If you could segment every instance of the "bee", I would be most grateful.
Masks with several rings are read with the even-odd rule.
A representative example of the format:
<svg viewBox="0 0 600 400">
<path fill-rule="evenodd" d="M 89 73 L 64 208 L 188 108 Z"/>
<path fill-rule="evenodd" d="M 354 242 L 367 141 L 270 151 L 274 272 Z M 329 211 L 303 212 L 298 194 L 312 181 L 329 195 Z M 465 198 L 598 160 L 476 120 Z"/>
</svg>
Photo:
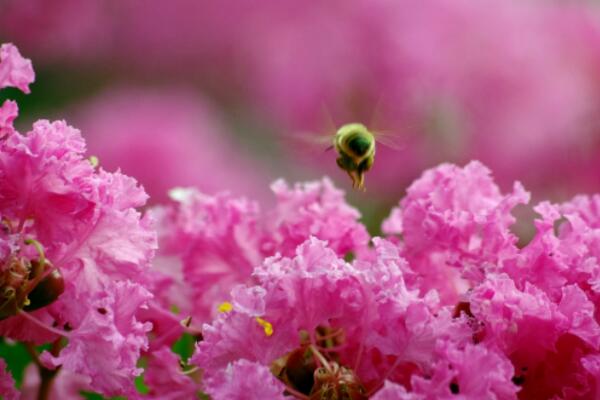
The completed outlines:
<svg viewBox="0 0 600 400">
<path fill-rule="evenodd" d="M 370 170 L 374 163 L 376 150 L 376 140 L 375 135 L 366 128 L 366 126 L 360 123 L 349 123 L 340 127 L 337 131 L 333 139 L 333 146 L 338 154 L 336 161 L 337 165 L 348 174 L 352 181 L 353 188 L 364 191 L 364 176 L 366 172 Z"/>
</svg>

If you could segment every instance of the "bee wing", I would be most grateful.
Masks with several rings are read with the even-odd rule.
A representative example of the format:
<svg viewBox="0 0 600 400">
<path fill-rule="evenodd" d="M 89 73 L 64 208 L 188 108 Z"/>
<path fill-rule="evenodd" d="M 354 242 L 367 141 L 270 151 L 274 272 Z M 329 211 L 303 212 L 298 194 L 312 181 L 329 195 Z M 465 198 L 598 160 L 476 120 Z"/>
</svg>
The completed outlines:
<svg viewBox="0 0 600 400">
<path fill-rule="evenodd" d="M 301 143 L 306 146 L 312 147 L 316 146 L 322 148 L 327 151 L 333 148 L 333 136 L 329 135 L 320 134 L 309 132 L 297 132 L 289 135 L 290 139 L 297 143 Z"/>
<path fill-rule="evenodd" d="M 391 149 L 396 150 L 402 150 L 406 148 L 406 144 L 402 142 L 398 135 L 392 132 L 386 132 L 377 130 L 379 131 L 373 131 L 373 134 L 377 143 L 380 143 L 385 146 Z"/>
</svg>

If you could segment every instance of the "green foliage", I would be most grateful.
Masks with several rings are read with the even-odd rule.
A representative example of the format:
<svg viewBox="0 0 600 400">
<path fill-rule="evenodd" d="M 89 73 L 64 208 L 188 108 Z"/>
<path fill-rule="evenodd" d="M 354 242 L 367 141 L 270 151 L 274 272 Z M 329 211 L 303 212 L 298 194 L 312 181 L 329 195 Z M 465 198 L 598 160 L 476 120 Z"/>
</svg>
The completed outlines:
<svg viewBox="0 0 600 400">
<path fill-rule="evenodd" d="M 15 379 L 17 388 L 21 387 L 26 366 L 32 361 L 32 359 L 24 345 L 20 343 L 9 344 L 4 339 L 0 339 L 0 358 L 3 358 L 7 362 L 8 369 L 14 378 Z"/>
<path fill-rule="evenodd" d="M 180 356 L 182 360 L 186 360 L 190 358 L 194 351 L 196 340 L 193 336 L 185 332 L 172 346 L 172 351 Z"/>
</svg>

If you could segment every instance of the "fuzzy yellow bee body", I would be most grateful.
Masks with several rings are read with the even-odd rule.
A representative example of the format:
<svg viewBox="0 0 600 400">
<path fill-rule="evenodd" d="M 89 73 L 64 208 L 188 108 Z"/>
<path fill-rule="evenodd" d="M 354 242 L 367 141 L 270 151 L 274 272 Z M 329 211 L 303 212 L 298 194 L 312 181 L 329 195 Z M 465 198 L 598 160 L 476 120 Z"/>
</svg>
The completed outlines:
<svg viewBox="0 0 600 400">
<path fill-rule="evenodd" d="M 337 164 L 341 169 L 346 171 L 352 180 L 354 189 L 364 190 L 364 175 L 372 166 L 374 162 L 376 140 L 374 134 L 369 131 L 366 126 L 360 123 L 350 123 L 342 126 L 338 129 L 333 139 L 333 146 L 338 153 Z"/>
</svg>

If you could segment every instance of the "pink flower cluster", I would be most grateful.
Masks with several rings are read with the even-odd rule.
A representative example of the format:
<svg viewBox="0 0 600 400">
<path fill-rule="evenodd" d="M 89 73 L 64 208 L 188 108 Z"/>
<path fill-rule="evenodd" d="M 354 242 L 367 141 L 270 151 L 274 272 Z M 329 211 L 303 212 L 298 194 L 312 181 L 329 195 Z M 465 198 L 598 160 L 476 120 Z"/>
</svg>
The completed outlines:
<svg viewBox="0 0 600 400">
<path fill-rule="evenodd" d="M 272 184 L 276 204 L 263 211 L 258 203 L 226 193 L 207 195 L 195 189 L 177 188 L 170 192 L 171 201 L 143 216 L 135 209 L 144 206 L 147 196 L 132 178 L 98 168 L 94 159 L 84 159 L 85 144 L 78 131 L 62 122 L 37 121 L 26 135 L 15 131 L 16 103 L 7 100 L 0 108 L 0 336 L 25 344 L 35 358 L 19 393 L 4 361 L 0 359 L 0 395 L 4 398 L 75 398 L 80 390 L 147 399 L 188 399 L 203 393 L 213 399 L 452 399 L 595 399 L 600 398 L 600 196 L 578 196 L 565 204 L 538 203 L 535 237 L 520 247 L 512 229 L 515 206 L 529 203 L 529 193 L 517 182 L 510 193 L 502 193 L 485 166 L 475 160 L 463 167 L 445 163 L 429 170 L 416 180 L 382 225 L 383 237 L 370 237 L 356 209 L 345 203 L 344 194 L 327 179 L 291 186 L 280 180 Z M 26 90 L 34 75 L 30 65 L 11 44 L 1 46 L 0 87 L 16 85 Z M 185 361 L 169 348 L 184 332 L 195 339 L 194 354 Z M 142 374 L 147 394 L 138 393 L 133 379 Z M 50 344 L 49 349 L 37 355 L 36 344 Z"/>
<path fill-rule="evenodd" d="M 276 196 L 276 204 L 271 210 L 261 211 L 258 203 L 242 198 L 236 198 L 225 192 L 210 197 L 192 189 L 175 189 L 171 191 L 172 204 L 153 209 L 158 228 L 160 250 L 154 263 L 162 276 L 161 293 L 164 293 L 164 306 L 176 305 L 186 315 L 192 316 L 194 321 L 205 322 L 217 312 L 217 306 L 228 299 L 230 290 L 236 285 L 243 282 L 252 282 L 252 271 L 264 258 L 277 253 L 288 256 L 293 255 L 299 245 L 312 236 L 328 241 L 330 248 L 341 256 L 349 252 L 360 252 L 366 249 L 369 239 L 366 229 L 358 220 L 360 216 L 359 212 L 345 203 L 343 193 L 334 187 L 329 179 L 290 187 L 280 179 L 270 187 Z"/>
<path fill-rule="evenodd" d="M 136 315 L 152 296 L 146 272 L 156 248 L 156 234 L 149 217 L 142 217 L 136 208 L 144 205 L 147 196 L 135 180 L 119 173 L 110 173 L 94 166 L 94 161 L 84 158 L 85 144 L 79 132 L 62 121 L 38 120 L 29 132 L 22 134 L 16 131 L 12 124 L 18 113 L 16 103 L 7 100 L 0 108 L 0 246 L 0 336 L 33 344 L 52 343 L 52 350 L 43 352 L 37 361 L 40 369 L 50 371 L 60 366 L 63 370 L 84 376 L 87 388 L 107 395 L 136 394 L 132 379 L 143 371 L 136 366 L 140 354 L 148 345 L 147 333 L 152 325 L 138 319 Z M 0 87 L 17 86 L 26 92 L 34 77 L 30 61 L 22 58 L 14 46 L 5 43 L 0 50 Z M 2 387 L 6 385 L 6 376 L 3 372 Z"/>
<path fill-rule="evenodd" d="M 310 398 L 437 399 L 458 396 L 465 399 L 532 399 L 536 398 L 595 399 L 600 395 L 600 328 L 597 310 L 600 290 L 597 258 L 600 242 L 600 197 L 578 197 L 562 206 L 542 203 L 535 208 L 542 217 L 536 221 L 537 233 L 532 241 L 520 249 L 509 227 L 516 221 L 510 213 L 517 204 L 529 202 L 529 195 L 518 182 L 511 193 L 502 195 L 485 166 L 473 161 L 463 168 L 445 164 L 425 172 L 409 189 L 407 194 L 383 225 L 388 238 L 373 238 L 373 248 L 361 250 L 354 261 L 344 261 L 336 241 L 311 236 L 292 252 L 283 251 L 255 266 L 248 284 L 235 286 L 211 323 L 202 326 L 203 341 L 199 341 L 191 362 L 203 370 L 203 389 L 215 399 L 238 398 Z M 245 397 L 235 394 L 244 389 Z"/>
</svg>

